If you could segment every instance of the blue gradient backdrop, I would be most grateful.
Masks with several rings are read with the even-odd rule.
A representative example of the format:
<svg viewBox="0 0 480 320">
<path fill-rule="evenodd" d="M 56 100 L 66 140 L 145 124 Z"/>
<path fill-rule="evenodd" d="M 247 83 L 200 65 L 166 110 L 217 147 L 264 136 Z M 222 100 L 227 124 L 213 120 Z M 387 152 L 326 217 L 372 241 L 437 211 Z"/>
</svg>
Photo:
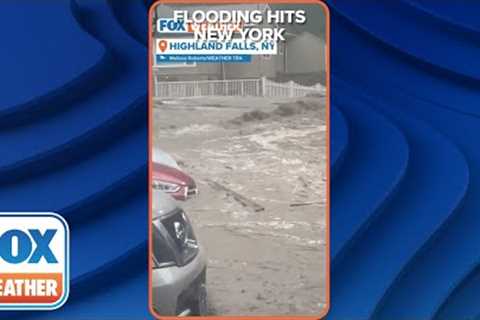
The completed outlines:
<svg viewBox="0 0 480 320">
<path fill-rule="evenodd" d="M 480 18 L 480 3 L 469 1 L 397 0 L 393 1 L 332 1 L 327 1 L 331 12 L 332 156 L 331 233 L 332 274 L 330 319 L 456 320 L 480 318 L 480 232 Z M 53 312 L 0 312 L 0 319 L 150 319 L 147 306 L 147 91 L 147 12 L 150 1 L 136 0 L 22 0 L 2 0 L 0 4 L 0 24 L 3 44 L 0 53 L 0 211 L 57 211 L 67 219 L 71 228 L 71 296 L 64 308 Z"/>
</svg>

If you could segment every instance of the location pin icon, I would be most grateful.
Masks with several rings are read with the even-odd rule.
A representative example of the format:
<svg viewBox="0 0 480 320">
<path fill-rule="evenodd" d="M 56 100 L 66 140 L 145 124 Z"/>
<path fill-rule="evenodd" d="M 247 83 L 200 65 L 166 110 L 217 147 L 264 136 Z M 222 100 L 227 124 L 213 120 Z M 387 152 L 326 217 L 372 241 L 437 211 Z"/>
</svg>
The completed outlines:
<svg viewBox="0 0 480 320">
<path fill-rule="evenodd" d="M 168 42 L 165 40 L 160 40 L 158 44 L 158 46 L 161 52 L 164 52 L 167 48 Z"/>
</svg>

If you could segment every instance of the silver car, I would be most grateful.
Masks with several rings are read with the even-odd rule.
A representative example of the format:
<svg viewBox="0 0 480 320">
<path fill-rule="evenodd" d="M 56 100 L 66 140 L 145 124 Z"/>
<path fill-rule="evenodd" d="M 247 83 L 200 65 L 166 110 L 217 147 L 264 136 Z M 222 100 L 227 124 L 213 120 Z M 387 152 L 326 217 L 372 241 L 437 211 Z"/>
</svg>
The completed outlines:
<svg viewBox="0 0 480 320">
<path fill-rule="evenodd" d="M 153 252 L 152 291 L 153 307 L 158 315 L 167 316 L 205 315 L 207 311 L 206 276 L 206 259 L 202 248 L 197 241 L 191 224 L 185 212 L 179 207 L 174 199 L 161 191 L 154 190 L 152 194 L 153 202 L 152 222 Z"/>
</svg>

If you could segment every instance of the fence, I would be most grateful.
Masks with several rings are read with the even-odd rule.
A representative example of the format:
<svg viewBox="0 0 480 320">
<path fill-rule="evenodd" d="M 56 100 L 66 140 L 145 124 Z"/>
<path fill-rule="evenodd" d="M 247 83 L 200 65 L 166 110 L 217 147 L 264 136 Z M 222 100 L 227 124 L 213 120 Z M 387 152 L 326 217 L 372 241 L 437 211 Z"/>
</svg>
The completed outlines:
<svg viewBox="0 0 480 320">
<path fill-rule="evenodd" d="M 157 81 L 154 82 L 154 98 L 176 98 L 189 97 L 212 96 L 244 96 L 267 97 L 301 97 L 310 94 L 316 94 L 325 95 L 325 87 L 320 84 L 313 86 L 302 86 L 292 81 L 284 83 L 279 83 L 263 78 L 258 79 L 215 80 L 185 81 L 171 81 L 173 82 Z"/>
</svg>

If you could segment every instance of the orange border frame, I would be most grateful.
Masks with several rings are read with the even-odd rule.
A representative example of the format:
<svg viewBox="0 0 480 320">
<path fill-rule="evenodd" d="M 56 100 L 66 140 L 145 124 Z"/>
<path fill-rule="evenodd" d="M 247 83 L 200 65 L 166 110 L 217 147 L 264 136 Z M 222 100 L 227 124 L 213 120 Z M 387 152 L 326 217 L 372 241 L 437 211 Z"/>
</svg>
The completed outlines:
<svg viewBox="0 0 480 320">
<path fill-rule="evenodd" d="M 330 101 L 331 97 L 330 90 L 331 88 L 330 79 L 330 13 L 328 7 L 323 0 L 156 0 L 150 7 L 148 14 L 148 113 L 148 217 L 148 242 L 149 246 L 148 255 L 148 304 L 149 310 L 153 318 L 171 320 L 179 318 L 175 316 L 165 316 L 157 315 L 153 309 L 152 296 L 152 261 L 151 257 L 152 251 L 152 228 L 151 224 L 152 218 L 152 166 L 153 134 L 152 130 L 153 126 L 153 96 L 152 67 L 153 63 L 151 33 L 152 35 L 152 25 L 153 11 L 157 4 L 162 3 L 201 4 L 214 4 L 223 3 L 227 4 L 244 3 L 272 3 L 295 4 L 318 4 L 323 8 L 326 18 L 326 52 L 325 56 L 326 62 L 326 114 L 327 136 L 326 179 L 327 177 L 326 196 L 326 269 L 326 282 L 325 286 L 326 294 L 326 305 L 323 311 L 317 316 L 292 316 L 288 315 L 266 316 L 205 316 L 199 317 L 195 316 L 185 317 L 185 319 L 236 320 L 252 320 L 258 318 L 262 320 L 267 320 L 290 319 L 294 320 L 321 319 L 326 316 L 330 308 L 330 208 Z"/>
</svg>

